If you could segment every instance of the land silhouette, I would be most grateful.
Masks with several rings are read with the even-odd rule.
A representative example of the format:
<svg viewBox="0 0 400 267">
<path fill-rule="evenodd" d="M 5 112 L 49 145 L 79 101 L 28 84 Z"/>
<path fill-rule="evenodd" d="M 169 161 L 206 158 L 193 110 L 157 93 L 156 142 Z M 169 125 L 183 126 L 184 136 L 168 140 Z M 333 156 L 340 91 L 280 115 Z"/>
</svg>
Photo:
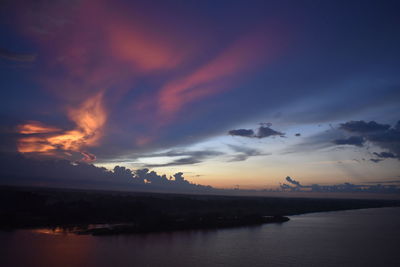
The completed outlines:
<svg viewBox="0 0 400 267">
<path fill-rule="evenodd" d="M 207 195 L 201 195 L 131 192 L 83 190 L 2 186 L 0 190 L 0 228 L 4 230 L 13 230 L 23 228 L 59 228 L 81 234 L 91 234 L 98 235 L 140 233 L 183 230 L 233 227 L 271 223 L 280 223 L 290 220 L 286 216 L 315 212 L 335 211 L 351 209 L 374 208 L 400 206 L 400 200 L 352 199 L 294 198 Z"/>
</svg>

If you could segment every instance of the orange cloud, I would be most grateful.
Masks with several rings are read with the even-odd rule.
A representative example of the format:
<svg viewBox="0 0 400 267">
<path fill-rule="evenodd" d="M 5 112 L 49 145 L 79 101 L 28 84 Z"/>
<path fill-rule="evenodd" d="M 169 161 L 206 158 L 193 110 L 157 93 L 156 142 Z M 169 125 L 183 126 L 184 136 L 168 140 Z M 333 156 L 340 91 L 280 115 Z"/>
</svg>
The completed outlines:
<svg viewBox="0 0 400 267">
<path fill-rule="evenodd" d="M 56 151 L 62 151 L 66 152 L 71 151 L 80 153 L 84 156 L 83 161 L 93 161 L 96 157 L 88 152 L 81 150 L 86 147 L 95 146 L 103 135 L 103 128 L 107 119 L 107 115 L 102 103 L 103 93 L 99 93 L 85 101 L 82 105 L 77 108 L 71 108 L 68 113 L 70 119 L 75 122 L 76 128 L 72 130 L 64 131 L 60 133 L 53 133 L 56 131 L 61 131 L 57 128 L 43 125 L 39 122 L 29 122 L 18 127 L 18 133 L 29 136 L 20 138 L 17 145 L 18 151 L 22 153 L 38 153 L 55 154 Z"/>
<path fill-rule="evenodd" d="M 17 148 L 20 153 L 33 153 L 31 152 L 39 153 L 43 153 L 52 151 L 55 149 L 53 145 L 49 144 L 46 139 L 47 138 L 39 137 L 32 136 L 30 137 L 24 137 L 19 139 L 18 141 Z"/>
<path fill-rule="evenodd" d="M 57 132 L 62 130 L 60 129 L 55 127 L 49 126 L 44 125 L 43 123 L 35 121 L 30 121 L 26 123 L 26 124 L 18 126 L 18 132 L 22 134 L 31 134 L 44 133 Z"/>
<path fill-rule="evenodd" d="M 87 146 L 92 146 L 97 145 L 99 140 L 102 136 L 102 129 L 105 124 L 107 119 L 107 115 L 102 103 L 103 93 L 101 92 L 84 102 L 80 108 L 76 109 L 71 109 L 69 112 L 69 118 L 76 123 L 79 132 L 83 135 L 84 145 Z"/>
</svg>

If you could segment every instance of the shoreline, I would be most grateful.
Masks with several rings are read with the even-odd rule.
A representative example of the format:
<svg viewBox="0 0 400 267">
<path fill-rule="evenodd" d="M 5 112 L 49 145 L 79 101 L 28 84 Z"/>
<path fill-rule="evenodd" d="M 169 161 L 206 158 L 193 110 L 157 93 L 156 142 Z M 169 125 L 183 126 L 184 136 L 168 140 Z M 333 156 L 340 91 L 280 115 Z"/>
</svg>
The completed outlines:
<svg viewBox="0 0 400 267">
<path fill-rule="evenodd" d="M 267 224 L 280 224 L 292 220 L 288 216 L 295 217 L 313 214 L 318 214 L 339 212 L 391 208 L 400 208 L 400 206 L 383 206 L 381 207 L 357 208 L 338 210 L 332 210 L 294 214 L 286 216 L 265 216 L 249 218 L 246 220 L 239 220 L 235 223 L 230 224 L 229 221 L 220 220 L 219 225 L 215 224 L 201 225 L 187 225 L 184 227 L 180 227 L 183 225 L 174 225 L 167 228 L 161 228 L 153 229 L 146 227 L 145 229 L 131 223 L 104 223 L 100 224 L 74 225 L 46 225 L 34 227 L 6 228 L 0 228 L 0 232 L 10 232 L 23 230 L 49 234 L 62 234 L 85 235 L 99 236 L 122 235 L 131 235 L 157 233 L 166 233 L 186 231 L 216 230 L 221 229 L 239 228 L 244 227 L 259 226 Z M 269 218 L 265 221 L 265 217 Z"/>
<path fill-rule="evenodd" d="M 216 229 L 258 225 L 269 223 L 283 223 L 289 220 L 287 216 L 291 216 L 312 213 L 362 209 L 400 206 L 400 201 L 394 200 L 325 199 L 253 197 L 225 196 L 193 195 L 170 195 L 154 193 L 150 193 L 143 195 L 130 195 L 124 194 L 99 192 L 80 192 L 64 190 L 42 190 L 14 188 L 2 188 L 0 192 L 0 230 L 36 229 L 40 228 L 68 230 L 72 229 L 79 234 L 105 235 L 114 234 L 143 233 L 203 229 Z M 104 227 L 91 228 L 91 226 L 95 225 Z"/>
</svg>

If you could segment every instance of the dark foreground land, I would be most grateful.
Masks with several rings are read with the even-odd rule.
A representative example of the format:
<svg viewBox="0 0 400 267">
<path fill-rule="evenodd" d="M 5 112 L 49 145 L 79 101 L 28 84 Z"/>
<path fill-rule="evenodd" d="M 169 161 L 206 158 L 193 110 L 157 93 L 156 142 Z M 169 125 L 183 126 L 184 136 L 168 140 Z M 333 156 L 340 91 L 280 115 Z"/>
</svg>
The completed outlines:
<svg viewBox="0 0 400 267">
<path fill-rule="evenodd" d="M 254 197 L 222 196 L 190 195 L 150 193 L 137 193 L 69 190 L 37 188 L 5 187 L 0 187 L 0 229 L 9 230 L 24 228 L 49 227 L 61 227 L 67 230 L 69 229 L 81 234 L 105 235 L 110 234 L 134 233 L 230 227 L 282 222 L 289 220 L 286 216 L 312 212 L 333 211 L 352 209 L 400 206 L 400 200 L 325 199 Z"/>
</svg>

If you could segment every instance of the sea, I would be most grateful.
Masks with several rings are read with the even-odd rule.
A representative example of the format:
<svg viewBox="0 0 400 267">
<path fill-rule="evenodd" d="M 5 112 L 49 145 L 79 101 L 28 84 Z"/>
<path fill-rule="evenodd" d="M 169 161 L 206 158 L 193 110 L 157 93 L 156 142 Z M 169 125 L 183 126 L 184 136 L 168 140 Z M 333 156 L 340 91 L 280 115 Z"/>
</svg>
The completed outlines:
<svg viewBox="0 0 400 267">
<path fill-rule="evenodd" d="M 259 226 L 212 230 L 181 231 L 160 233 L 104 236 L 79 235 L 55 229 L 18 230 L 10 232 L 0 232 L 0 266 L 5 267 L 45 267 L 49 266 L 66 267 L 82 267 L 155 266 L 159 267 L 178 266 L 202 267 L 209 266 L 242 266 L 246 267 L 265 266 L 372 266 L 400 266 L 400 208 L 378 208 L 332 212 L 314 213 L 294 216 L 290 216 L 291 221 L 279 224 L 266 224 Z"/>
</svg>

